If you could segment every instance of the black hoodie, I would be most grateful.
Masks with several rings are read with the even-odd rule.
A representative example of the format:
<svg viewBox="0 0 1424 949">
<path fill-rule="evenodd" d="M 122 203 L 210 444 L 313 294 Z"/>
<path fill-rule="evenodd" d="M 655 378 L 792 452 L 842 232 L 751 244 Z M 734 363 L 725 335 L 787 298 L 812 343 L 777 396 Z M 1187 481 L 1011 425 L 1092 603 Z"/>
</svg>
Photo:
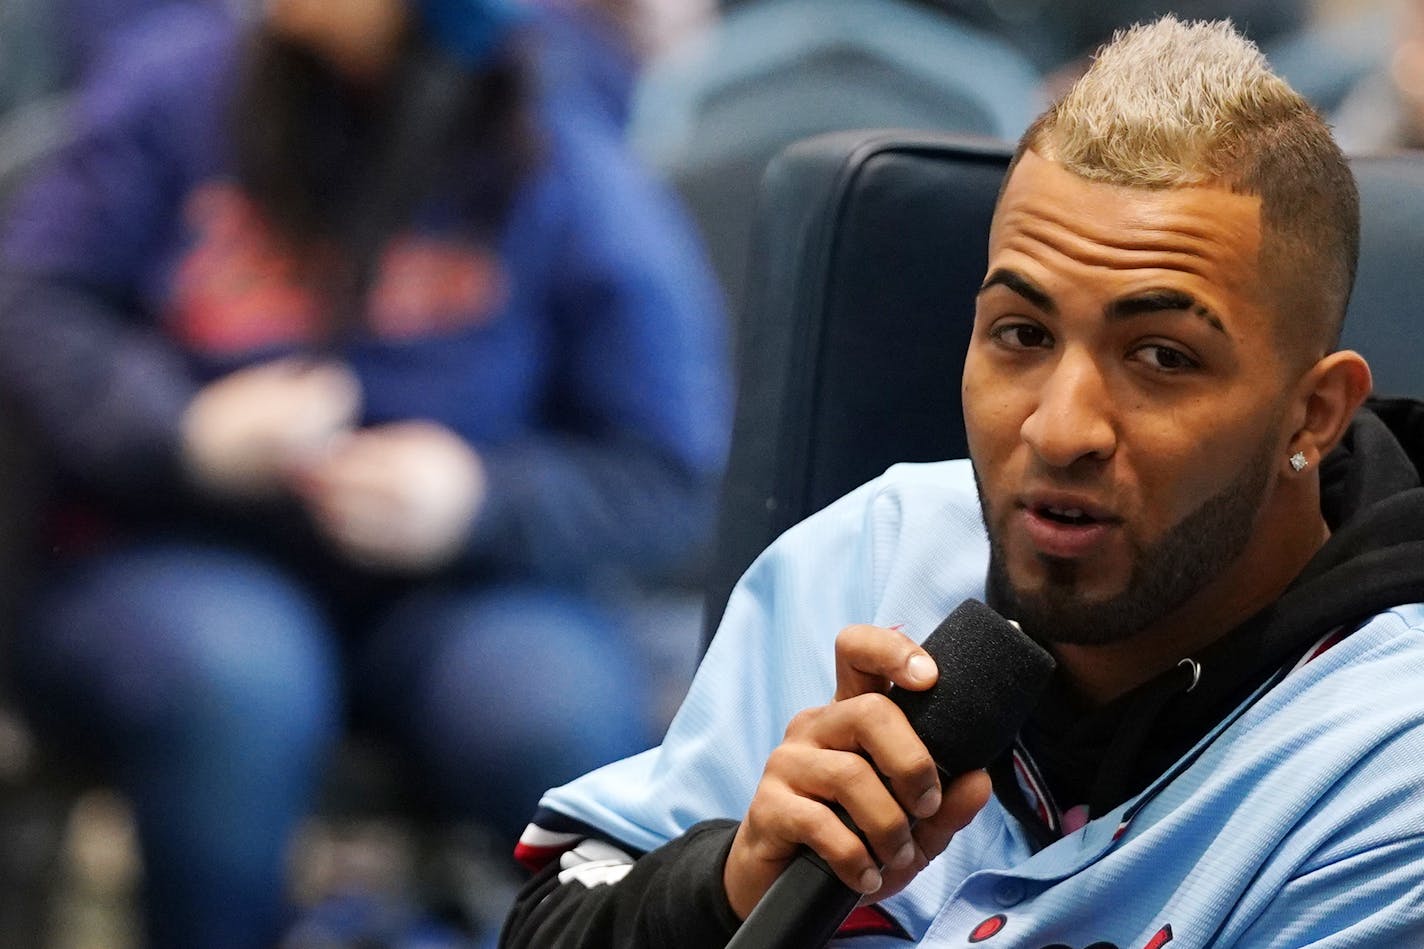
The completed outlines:
<svg viewBox="0 0 1424 949">
<path fill-rule="evenodd" d="M 1064 689 L 1051 689 L 1023 731 L 1020 741 L 1058 802 L 1088 805 L 1090 816 L 1103 814 L 1140 792 L 1172 766 L 1259 687 L 1295 664 L 1310 648 L 1334 630 L 1348 634 L 1375 615 L 1396 606 L 1424 600 L 1424 403 L 1403 399 L 1375 399 L 1361 409 L 1343 440 L 1321 466 L 1322 510 L 1332 535 L 1278 600 L 1192 658 L 1198 667 L 1179 666 L 1103 706 L 1090 708 L 1075 703 Z M 526 886 L 508 921 L 500 946 L 557 949 L 568 947 L 724 947 L 739 924 L 726 902 L 720 875 L 737 823 L 723 819 L 696 825 L 681 837 L 636 860 L 629 874 L 613 886 L 559 885 L 557 860 Z M 1007 754 L 990 769 L 996 796 L 1043 847 L 1059 835 L 1025 802 Z"/>
</svg>

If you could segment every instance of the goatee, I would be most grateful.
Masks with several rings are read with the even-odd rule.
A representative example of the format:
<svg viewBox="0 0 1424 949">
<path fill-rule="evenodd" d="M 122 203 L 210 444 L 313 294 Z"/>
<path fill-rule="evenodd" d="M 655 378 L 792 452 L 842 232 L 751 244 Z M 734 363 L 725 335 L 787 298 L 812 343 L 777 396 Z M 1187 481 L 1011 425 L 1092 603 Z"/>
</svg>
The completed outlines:
<svg viewBox="0 0 1424 949">
<path fill-rule="evenodd" d="M 1176 609 L 1232 565 L 1248 544 L 1270 480 L 1274 455 L 1270 445 L 1244 467 L 1238 477 L 1187 515 L 1150 546 L 1133 548 L 1130 580 L 1121 592 L 1107 597 L 1089 598 L 1080 589 L 1078 565 L 1074 561 L 1045 558 L 1045 581 L 1037 591 L 1016 590 L 1008 577 L 997 529 L 984 502 L 982 486 L 979 494 L 991 543 L 986 593 L 990 606 L 1021 624 L 1025 632 L 1042 643 L 1102 645 L 1127 639 Z"/>
</svg>

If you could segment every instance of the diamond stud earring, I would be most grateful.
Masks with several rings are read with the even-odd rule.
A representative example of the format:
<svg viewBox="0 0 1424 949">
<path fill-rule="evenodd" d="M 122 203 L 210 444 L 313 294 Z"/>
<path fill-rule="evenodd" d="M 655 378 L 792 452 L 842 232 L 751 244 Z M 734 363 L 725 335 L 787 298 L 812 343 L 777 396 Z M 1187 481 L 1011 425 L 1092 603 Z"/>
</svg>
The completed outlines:
<svg viewBox="0 0 1424 949">
<path fill-rule="evenodd" d="M 1308 464 L 1307 460 L 1303 452 L 1298 451 L 1290 456 L 1289 461 L 1292 468 L 1295 472 L 1299 472 L 1305 469 Z"/>
</svg>

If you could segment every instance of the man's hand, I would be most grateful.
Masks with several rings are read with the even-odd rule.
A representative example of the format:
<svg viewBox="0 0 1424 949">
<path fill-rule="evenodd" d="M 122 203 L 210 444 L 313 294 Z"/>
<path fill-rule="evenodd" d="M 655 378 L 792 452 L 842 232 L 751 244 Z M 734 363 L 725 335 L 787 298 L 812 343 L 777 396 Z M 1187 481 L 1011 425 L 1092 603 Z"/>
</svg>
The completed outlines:
<svg viewBox="0 0 1424 949">
<path fill-rule="evenodd" d="M 333 441 L 325 455 L 295 472 L 292 485 L 307 504 L 317 526 L 342 555 L 365 566 L 404 571 L 420 571 L 438 568 L 451 560 L 467 540 L 485 494 L 485 473 L 477 453 L 459 435 L 434 422 L 410 421 L 362 430 Z"/>
<path fill-rule="evenodd" d="M 185 411 L 181 424 L 182 446 L 185 466 L 199 486 L 216 495 L 247 498 L 270 496 L 284 488 L 287 471 L 302 459 L 322 452 L 332 438 L 353 427 L 361 405 L 360 385 L 350 370 L 342 365 L 290 358 L 241 369 L 211 383 L 199 391 Z"/>
<path fill-rule="evenodd" d="M 982 770 L 961 775 L 942 788 L 933 759 L 898 707 L 885 694 L 892 685 L 917 691 L 932 687 L 939 674 L 932 658 L 913 641 L 896 630 L 857 624 L 842 631 L 836 641 L 837 690 L 831 704 L 801 712 L 790 722 L 781 745 L 771 754 L 746 816 L 737 831 L 724 871 L 724 885 L 732 908 L 743 920 L 804 844 L 822 856 L 846 885 L 878 901 L 901 890 L 947 846 L 954 833 L 968 823 L 989 798 L 990 782 Z M 829 802 L 838 803 L 867 837 L 871 850 L 832 812 Z"/>
</svg>

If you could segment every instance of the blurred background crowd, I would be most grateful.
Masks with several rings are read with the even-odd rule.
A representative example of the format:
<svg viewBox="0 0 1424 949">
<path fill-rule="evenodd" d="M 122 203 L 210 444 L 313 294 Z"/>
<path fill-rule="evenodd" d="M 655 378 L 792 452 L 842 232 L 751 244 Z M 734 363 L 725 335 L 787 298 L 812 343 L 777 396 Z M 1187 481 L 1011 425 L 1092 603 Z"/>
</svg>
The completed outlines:
<svg viewBox="0 0 1424 949">
<path fill-rule="evenodd" d="M 1235 19 L 1357 153 L 1424 147 L 1424 3 L 1417 0 L 726 0 L 0 0 L 0 844 L 0 949 L 285 949 L 489 946 L 519 878 L 511 846 L 543 789 L 657 742 L 703 646 L 699 595 L 730 427 L 736 342 L 757 180 L 768 159 L 792 140 L 820 132 L 892 125 L 1013 140 L 1114 29 L 1163 12 Z"/>
</svg>

